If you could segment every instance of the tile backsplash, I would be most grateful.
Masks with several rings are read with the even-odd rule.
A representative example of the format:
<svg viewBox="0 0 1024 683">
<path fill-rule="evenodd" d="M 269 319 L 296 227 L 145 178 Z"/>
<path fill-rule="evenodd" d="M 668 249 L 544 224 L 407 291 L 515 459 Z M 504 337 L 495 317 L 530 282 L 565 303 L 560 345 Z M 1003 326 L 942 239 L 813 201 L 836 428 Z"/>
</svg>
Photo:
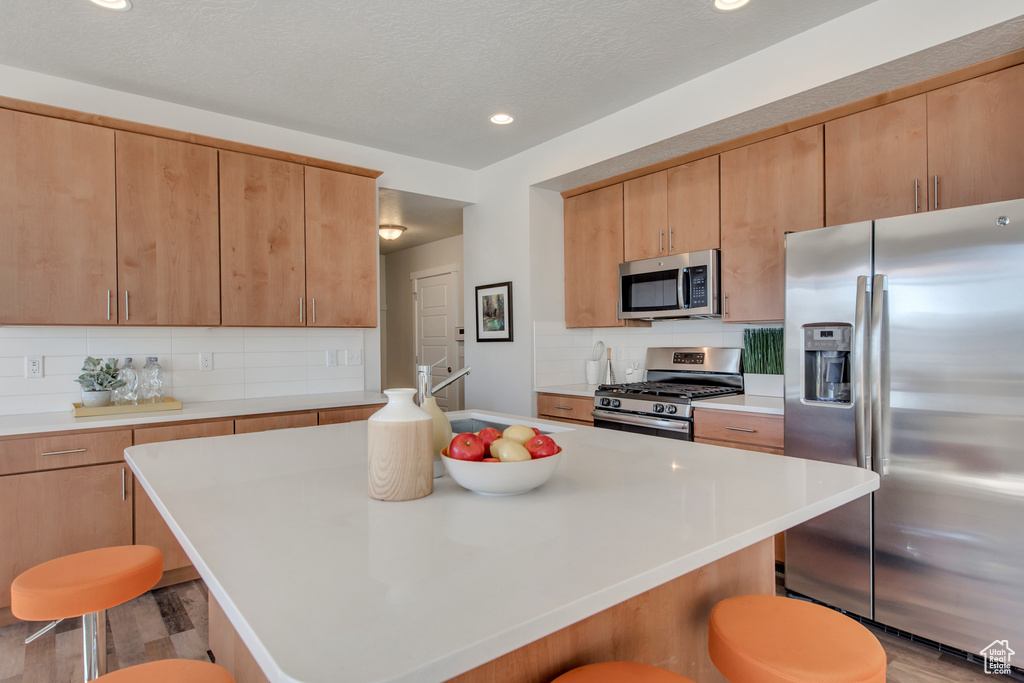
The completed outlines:
<svg viewBox="0 0 1024 683">
<path fill-rule="evenodd" d="M 364 334 L 362 329 L 242 328 L 0 327 L 0 415 L 66 411 L 81 397 L 75 380 L 86 356 L 133 358 L 135 367 L 140 370 L 147 356 L 157 356 L 164 373 L 165 394 L 189 402 L 354 391 L 364 391 L 364 364 L 345 366 L 346 352 L 363 354 Z M 25 379 L 25 356 L 43 355 L 43 378 Z M 213 371 L 199 372 L 199 353 L 213 352 Z M 326 366 L 326 351 L 338 350 L 338 367 Z"/>
<path fill-rule="evenodd" d="M 694 319 L 696 320 L 656 321 L 649 327 L 567 329 L 563 321 L 538 321 L 534 323 L 535 386 L 539 388 L 553 386 L 585 383 L 585 360 L 592 359 L 594 346 L 599 340 L 612 350 L 612 364 L 618 382 L 642 380 L 647 347 L 743 347 L 744 325 L 725 324 L 719 319 Z"/>
</svg>

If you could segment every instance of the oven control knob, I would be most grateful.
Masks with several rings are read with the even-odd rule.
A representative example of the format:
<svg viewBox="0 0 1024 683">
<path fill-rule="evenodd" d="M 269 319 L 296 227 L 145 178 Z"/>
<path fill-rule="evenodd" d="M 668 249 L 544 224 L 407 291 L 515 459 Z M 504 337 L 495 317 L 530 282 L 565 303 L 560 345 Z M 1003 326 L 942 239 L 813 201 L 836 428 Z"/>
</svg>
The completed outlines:
<svg viewBox="0 0 1024 683">
<path fill-rule="evenodd" d="M 617 399 L 613 399 L 610 405 L 614 408 L 619 408 L 621 405 L 621 401 Z"/>
<path fill-rule="evenodd" d="M 664 412 L 665 408 L 664 404 L 656 403 L 653 406 L 653 408 L 654 412 L 659 413 Z"/>
<path fill-rule="evenodd" d="M 606 407 L 610 405 L 611 404 L 611 400 L 607 398 L 601 398 L 600 401 L 600 405 Z"/>
<path fill-rule="evenodd" d="M 677 407 L 674 405 L 667 405 L 666 408 L 666 413 L 669 414 L 675 414 L 677 411 Z"/>
</svg>

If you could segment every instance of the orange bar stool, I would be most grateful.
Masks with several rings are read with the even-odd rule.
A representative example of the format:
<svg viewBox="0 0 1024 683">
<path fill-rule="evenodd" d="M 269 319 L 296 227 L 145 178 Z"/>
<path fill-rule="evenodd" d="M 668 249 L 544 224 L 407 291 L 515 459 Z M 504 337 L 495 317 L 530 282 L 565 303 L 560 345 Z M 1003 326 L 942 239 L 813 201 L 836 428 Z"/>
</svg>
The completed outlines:
<svg viewBox="0 0 1024 683">
<path fill-rule="evenodd" d="M 210 663 L 190 660 L 162 660 L 131 667 L 113 672 L 96 679 L 96 683 L 234 683 L 233 677 L 222 667 Z"/>
<path fill-rule="evenodd" d="M 712 661 L 725 678 L 734 683 L 886 683 L 886 655 L 879 641 L 863 626 L 853 619 L 831 609 L 801 600 L 765 595 L 749 595 L 730 598 L 719 602 L 712 611 L 709 622 L 709 653 Z"/>
<path fill-rule="evenodd" d="M 11 585 L 11 609 L 14 616 L 23 620 L 53 622 L 25 641 L 30 642 L 52 628 L 63 619 L 83 617 L 83 655 L 86 682 L 94 680 L 105 670 L 105 610 L 131 600 L 152 588 L 161 579 L 163 560 L 161 552 L 152 546 L 136 545 L 102 548 L 60 557 L 38 565 L 20 574 Z"/>
<path fill-rule="evenodd" d="M 606 662 L 587 665 L 576 668 L 556 678 L 552 683 L 694 683 L 691 679 L 664 669 L 644 664 L 625 662 Z"/>
</svg>

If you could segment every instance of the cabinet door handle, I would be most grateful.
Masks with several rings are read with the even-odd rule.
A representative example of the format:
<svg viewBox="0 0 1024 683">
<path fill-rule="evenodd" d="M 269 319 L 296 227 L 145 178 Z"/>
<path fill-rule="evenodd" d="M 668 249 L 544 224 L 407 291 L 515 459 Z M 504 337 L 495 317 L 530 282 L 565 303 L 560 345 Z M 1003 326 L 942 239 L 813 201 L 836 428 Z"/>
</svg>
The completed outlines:
<svg viewBox="0 0 1024 683">
<path fill-rule="evenodd" d="M 756 429 L 741 428 L 726 426 L 725 429 L 728 430 L 744 432 L 752 433 L 756 433 Z"/>
<path fill-rule="evenodd" d="M 663 242 L 664 232 L 663 230 L 659 230 L 659 253 L 663 252 L 664 248 L 663 247 Z"/>
<path fill-rule="evenodd" d="M 311 319 L 312 324 L 316 324 L 316 309 L 315 298 L 316 297 L 312 298 L 312 321 Z"/>
<path fill-rule="evenodd" d="M 126 470 L 122 466 L 122 501 L 126 501 Z"/>
<path fill-rule="evenodd" d="M 301 296 L 299 302 L 299 322 L 301 323 L 303 322 L 304 304 L 304 300 Z"/>
<path fill-rule="evenodd" d="M 561 406 L 557 405 L 553 407 L 561 410 L 571 410 L 573 409 L 569 406 Z"/>
<path fill-rule="evenodd" d="M 125 293 L 125 317 L 126 323 L 130 319 L 129 306 L 129 292 L 126 288 Z"/>
<path fill-rule="evenodd" d="M 728 305 L 729 301 L 729 294 L 726 292 L 724 295 L 724 315 L 727 319 L 729 316 L 729 309 Z"/>
<path fill-rule="evenodd" d="M 84 448 L 80 448 L 76 449 L 58 451 L 48 452 L 41 453 L 42 456 L 51 456 L 56 455 L 76 453 L 84 452 L 88 449 Z"/>
<path fill-rule="evenodd" d="M 107 319 L 109 322 L 111 314 L 111 290 L 108 289 L 107 292 L 106 302 L 107 310 Z"/>
<path fill-rule="evenodd" d="M 669 233 L 669 251 L 670 253 L 674 250 L 673 243 L 673 230 L 670 226 Z"/>
<path fill-rule="evenodd" d="M 935 174 L 933 180 L 934 209 L 939 209 L 939 179 L 937 174 Z"/>
<path fill-rule="evenodd" d="M 915 205 L 915 213 L 920 212 L 919 201 L 919 179 L 915 178 L 914 183 Z"/>
</svg>

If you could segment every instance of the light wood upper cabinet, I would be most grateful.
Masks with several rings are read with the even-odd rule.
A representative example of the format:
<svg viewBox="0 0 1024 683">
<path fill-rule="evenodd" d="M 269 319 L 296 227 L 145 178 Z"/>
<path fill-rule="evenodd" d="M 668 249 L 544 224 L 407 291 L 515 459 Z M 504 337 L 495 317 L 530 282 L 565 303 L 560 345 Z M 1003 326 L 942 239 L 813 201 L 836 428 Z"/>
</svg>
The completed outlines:
<svg viewBox="0 0 1024 683">
<path fill-rule="evenodd" d="M 220 285 L 217 151 L 211 148 L 145 135 L 116 131 L 118 281 L 119 323 L 134 325 L 216 326 L 220 324 Z"/>
<path fill-rule="evenodd" d="M 720 248 L 720 171 L 719 155 L 706 158 L 666 170 L 667 181 L 668 253 L 679 254 Z"/>
<path fill-rule="evenodd" d="M 1019 65 L 927 93 L 928 123 L 928 155 L 930 190 L 934 190 L 936 175 L 938 179 L 938 194 L 930 198 L 930 207 L 942 209 L 1000 201 L 1024 197 L 1024 65 Z"/>
<path fill-rule="evenodd" d="M 226 326 L 303 326 L 305 322 L 305 271 L 303 166 L 296 164 L 252 155 L 220 150 L 221 282 L 222 324 Z"/>
<path fill-rule="evenodd" d="M 114 178 L 114 131 L 74 122 L 0 109 L 0 241 L 0 324 L 43 324 L 96 325 L 117 324 L 116 240 Z"/>
<path fill-rule="evenodd" d="M 618 284 L 618 264 L 623 261 L 623 186 L 621 183 L 565 199 L 564 204 L 565 321 L 568 328 L 606 327 L 623 326 L 623 321 L 617 320 Z"/>
<path fill-rule="evenodd" d="M 10 605 L 10 584 L 18 574 L 38 564 L 65 555 L 107 546 L 128 545 L 132 544 L 132 503 L 131 476 L 124 463 L 37 472 L 0 477 L 0 498 L 5 512 L 0 517 L 0 536 L 3 540 L 3 551 L 0 555 L 0 609 Z"/>
<path fill-rule="evenodd" d="M 721 157 L 721 215 L 723 320 L 727 322 L 757 322 L 782 320 L 784 313 L 784 232 L 822 228 L 824 215 L 823 126 L 818 125 L 723 153 Z"/>
<path fill-rule="evenodd" d="M 307 325 L 319 327 L 377 327 L 377 294 L 378 237 L 376 221 L 376 185 L 374 179 L 311 167 L 305 167 L 305 216 Z"/>
<path fill-rule="evenodd" d="M 624 261 L 631 261 L 656 257 L 668 254 L 668 171 L 663 171 L 627 181 L 623 184 L 624 217 L 623 222 L 624 252 Z"/>
<path fill-rule="evenodd" d="M 825 150 L 826 226 L 909 214 L 928 209 L 930 192 L 928 169 L 928 109 L 924 94 L 830 121 L 825 124 Z"/>
</svg>

